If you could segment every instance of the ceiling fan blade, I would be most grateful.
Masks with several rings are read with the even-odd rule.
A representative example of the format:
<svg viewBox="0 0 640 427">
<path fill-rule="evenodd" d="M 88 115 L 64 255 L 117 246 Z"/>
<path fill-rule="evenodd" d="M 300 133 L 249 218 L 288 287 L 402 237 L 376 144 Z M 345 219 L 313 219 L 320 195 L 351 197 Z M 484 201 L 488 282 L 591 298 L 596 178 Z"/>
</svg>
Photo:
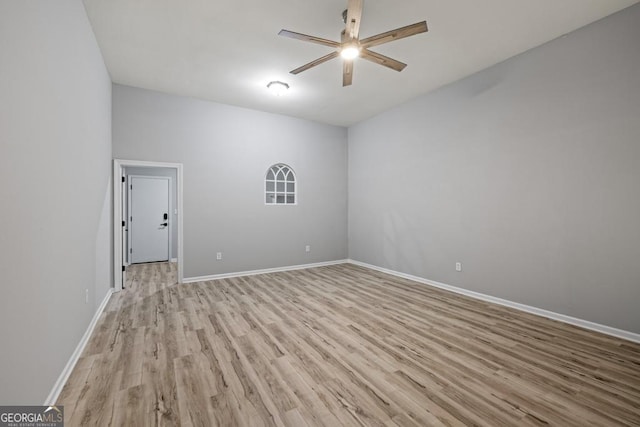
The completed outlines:
<svg viewBox="0 0 640 427">
<path fill-rule="evenodd" d="M 340 43 L 330 40 L 308 35 L 287 30 L 283 29 L 278 33 L 278 35 L 300 40 L 314 43 L 335 48 L 338 48 L 340 45 Z"/>
<path fill-rule="evenodd" d="M 353 60 L 344 60 L 343 63 L 343 87 L 348 86 L 352 84 L 353 76 Z"/>
<path fill-rule="evenodd" d="M 426 20 L 421 22 L 417 23 L 386 32 L 370 37 L 364 39 L 360 41 L 360 45 L 365 48 L 376 46 L 385 43 L 426 32 L 428 31 Z"/>
<path fill-rule="evenodd" d="M 330 60 L 334 58 L 338 57 L 339 53 L 336 51 L 308 63 L 289 72 L 292 74 L 298 74 L 311 68 Z"/>
<path fill-rule="evenodd" d="M 357 39 L 359 34 L 360 23 L 363 9 L 363 0 L 349 0 L 347 7 L 347 12 L 345 32 L 347 36 L 351 39 Z"/>
<path fill-rule="evenodd" d="M 408 65 L 388 57 L 366 49 L 362 49 L 360 56 L 362 58 L 370 61 L 384 66 L 392 69 L 398 72 L 402 70 Z"/>
</svg>

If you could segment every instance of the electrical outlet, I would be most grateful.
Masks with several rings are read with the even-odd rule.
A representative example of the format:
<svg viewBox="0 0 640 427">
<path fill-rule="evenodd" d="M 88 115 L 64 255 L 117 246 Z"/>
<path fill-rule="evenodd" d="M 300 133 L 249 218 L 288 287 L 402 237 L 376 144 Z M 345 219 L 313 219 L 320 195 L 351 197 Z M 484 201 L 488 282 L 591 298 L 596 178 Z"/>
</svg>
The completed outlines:
<svg viewBox="0 0 640 427">
<path fill-rule="evenodd" d="M 456 262 L 455 267 L 456 271 L 461 272 L 462 270 L 462 264 L 460 262 Z"/>
<path fill-rule="evenodd" d="M 89 289 L 86 289 L 85 292 L 85 304 L 88 304 L 89 300 Z"/>
<path fill-rule="evenodd" d="M 307 252 L 307 253 L 311 251 L 311 247 L 310 245 L 306 245 L 305 248 L 305 252 Z"/>
<path fill-rule="evenodd" d="M 222 252 L 217 252 L 216 255 L 216 259 L 218 260 L 222 260 Z"/>
</svg>

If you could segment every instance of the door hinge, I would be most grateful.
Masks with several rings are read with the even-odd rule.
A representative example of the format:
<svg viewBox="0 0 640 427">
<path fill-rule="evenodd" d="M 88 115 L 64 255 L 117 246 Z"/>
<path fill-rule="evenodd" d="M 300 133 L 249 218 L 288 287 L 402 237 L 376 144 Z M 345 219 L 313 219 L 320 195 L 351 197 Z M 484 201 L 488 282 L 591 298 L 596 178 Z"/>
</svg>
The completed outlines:
<svg viewBox="0 0 640 427">
<path fill-rule="evenodd" d="M 133 249 L 131 247 L 130 252 L 131 254 L 133 250 Z"/>
<path fill-rule="evenodd" d="M 125 227 L 126 225 L 125 221 L 123 219 L 122 224 L 122 226 Z"/>
<path fill-rule="evenodd" d="M 125 177 L 123 176 L 122 175 L 121 180 L 124 184 L 125 180 Z"/>
<path fill-rule="evenodd" d="M 125 266 L 122 266 L 122 272 L 125 272 Z"/>
<path fill-rule="evenodd" d="M 130 187 L 131 191 L 133 188 L 131 184 Z"/>
</svg>

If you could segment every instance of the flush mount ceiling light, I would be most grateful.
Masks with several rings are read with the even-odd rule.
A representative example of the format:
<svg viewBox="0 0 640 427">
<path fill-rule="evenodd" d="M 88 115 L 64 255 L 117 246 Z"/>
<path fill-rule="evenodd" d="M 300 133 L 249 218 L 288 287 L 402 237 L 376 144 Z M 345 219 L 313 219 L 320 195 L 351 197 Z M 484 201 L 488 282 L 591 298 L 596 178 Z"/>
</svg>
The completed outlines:
<svg viewBox="0 0 640 427">
<path fill-rule="evenodd" d="M 271 81 L 271 82 L 267 84 L 267 88 L 275 95 L 277 96 L 281 96 L 286 93 L 289 88 L 289 84 L 279 81 Z"/>
</svg>

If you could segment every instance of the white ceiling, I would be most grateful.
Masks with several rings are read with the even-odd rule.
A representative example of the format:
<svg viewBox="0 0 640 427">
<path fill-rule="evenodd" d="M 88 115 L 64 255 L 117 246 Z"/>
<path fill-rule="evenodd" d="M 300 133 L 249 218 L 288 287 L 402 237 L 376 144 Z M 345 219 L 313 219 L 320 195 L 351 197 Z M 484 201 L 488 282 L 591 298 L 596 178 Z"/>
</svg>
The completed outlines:
<svg viewBox="0 0 640 427">
<path fill-rule="evenodd" d="M 279 29 L 285 29 L 338 41 L 344 25 L 340 16 L 348 0 L 251 0 L 237 1 L 203 0 L 83 0 L 113 82 L 123 84 L 344 126 L 363 120 L 412 98 L 474 73 L 638 2 L 631 0 L 365 0 L 360 30 L 361 38 L 424 20 L 428 22 L 429 32 L 376 47 L 371 49 L 408 64 L 407 68 L 399 73 L 364 60 L 355 61 L 353 86 L 342 88 L 341 60 L 335 59 L 295 76 L 288 71 L 331 52 L 331 48 L 278 36 Z M 283 80 L 292 86 L 286 96 L 276 98 L 265 89 L 270 80 Z"/>
</svg>

